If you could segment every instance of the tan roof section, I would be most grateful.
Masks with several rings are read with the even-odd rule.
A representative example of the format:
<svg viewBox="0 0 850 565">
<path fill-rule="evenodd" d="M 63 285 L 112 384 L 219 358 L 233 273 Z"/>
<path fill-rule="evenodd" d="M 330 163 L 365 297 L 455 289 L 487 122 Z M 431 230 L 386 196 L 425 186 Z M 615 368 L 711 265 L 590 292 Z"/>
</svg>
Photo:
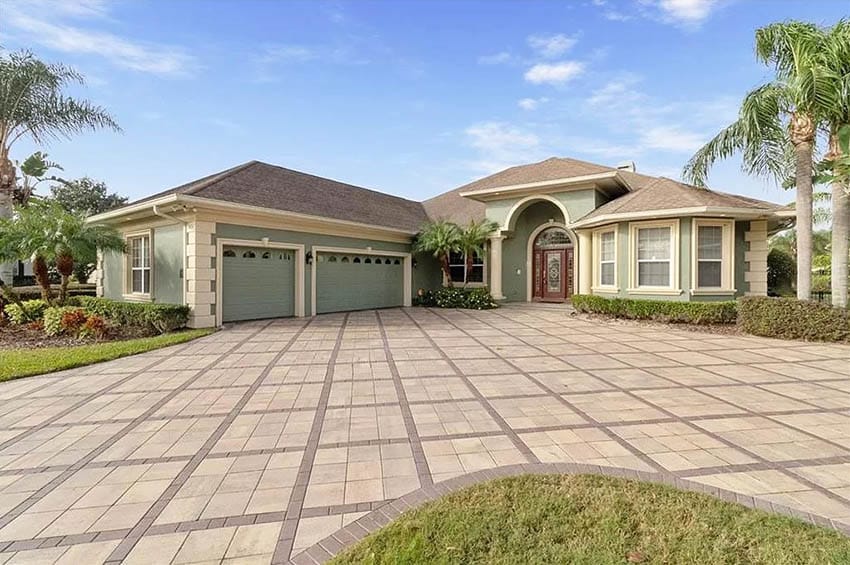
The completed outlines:
<svg viewBox="0 0 850 565">
<path fill-rule="evenodd" d="M 643 212 L 707 207 L 712 208 L 731 208 L 770 212 L 786 208 L 773 203 L 738 195 L 730 194 L 693 186 L 664 177 L 658 177 L 648 184 L 638 187 L 633 191 L 602 205 L 578 220 L 580 224 L 597 218 Z"/>
</svg>

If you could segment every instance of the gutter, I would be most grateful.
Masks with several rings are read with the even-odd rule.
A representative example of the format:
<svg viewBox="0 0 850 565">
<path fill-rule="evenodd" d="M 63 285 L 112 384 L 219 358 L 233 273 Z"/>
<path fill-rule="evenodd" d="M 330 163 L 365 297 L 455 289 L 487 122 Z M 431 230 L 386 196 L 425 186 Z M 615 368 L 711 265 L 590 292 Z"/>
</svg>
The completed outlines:
<svg viewBox="0 0 850 565">
<path fill-rule="evenodd" d="M 183 237 L 184 243 L 182 251 L 182 267 L 180 275 L 181 280 L 183 304 L 187 304 L 187 279 L 186 274 L 188 263 L 187 264 L 188 241 L 188 226 L 189 222 L 183 219 L 164 212 L 160 211 L 157 204 L 154 204 L 151 209 L 154 215 L 183 224 Z"/>
</svg>

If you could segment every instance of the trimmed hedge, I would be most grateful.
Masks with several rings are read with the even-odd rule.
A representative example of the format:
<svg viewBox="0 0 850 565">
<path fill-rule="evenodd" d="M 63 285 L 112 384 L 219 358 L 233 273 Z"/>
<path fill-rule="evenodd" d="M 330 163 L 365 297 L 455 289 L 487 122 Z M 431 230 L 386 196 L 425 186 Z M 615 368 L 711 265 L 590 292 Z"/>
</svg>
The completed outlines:
<svg viewBox="0 0 850 565">
<path fill-rule="evenodd" d="M 184 305 L 154 303 L 122 302 L 99 297 L 81 296 L 73 300 L 88 312 L 101 316 L 116 324 L 134 326 L 153 330 L 161 333 L 165 333 L 185 327 L 189 317 L 189 307 Z"/>
<path fill-rule="evenodd" d="M 415 305 L 420 306 L 446 308 L 460 308 L 481 310 L 497 308 L 498 306 L 492 296 L 486 288 L 474 288 L 470 289 L 459 287 L 446 287 L 433 291 L 420 292 L 415 301 Z"/>
<path fill-rule="evenodd" d="M 572 306 L 579 312 L 607 315 L 617 318 L 641 320 L 652 320 L 670 323 L 684 323 L 705 325 L 712 324 L 734 324 L 737 317 L 737 305 L 736 301 L 710 302 L 689 302 L 612 298 L 607 298 L 591 295 L 576 295 L 571 298 Z"/>
<path fill-rule="evenodd" d="M 755 335 L 785 339 L 795 339 L 811 341 L 850 342 L 850 310 L 812 301 L 803 301 L 791 298 L 744 297 L 740 300 L 739 313 L 739 323 L 742 331 Z"/>
<path fill-rule="evenodd" d="M 23 324 L 32 321 L 37 321 L 42 319 L 48 307 L 47 303 L 39 298 L 34 300 L 26 300 L 21 302 L 21 306 L 15 303 L 7 304 L 4 309 L 5 313 L 13 324 Z"/>
</svg>

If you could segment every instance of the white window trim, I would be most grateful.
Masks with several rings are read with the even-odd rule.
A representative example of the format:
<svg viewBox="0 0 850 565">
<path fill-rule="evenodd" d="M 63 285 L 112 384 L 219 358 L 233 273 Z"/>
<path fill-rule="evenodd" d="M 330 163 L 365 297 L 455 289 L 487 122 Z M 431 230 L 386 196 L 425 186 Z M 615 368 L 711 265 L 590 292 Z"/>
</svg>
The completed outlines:
<svg viewBox="0 0 850 565">
<path fill-rule="evenodd" d="M 123 271 L 124 275 L 123 292 L 123 299 L 130 301 L 152 301 L 154 298 L 155 267 L 154 242 L 153 229 L 149 229 L 124 233 L 123 236 L 128 250 L 123 254 Z M 141 237 L 147 237 L 149 244 L 148 252 L 149 256 L 150 287 L 147 292 L 141 293 L 132 291 L 132 269 L 130 240 Z"/>
<path fill-rule="evenodd" d="M 591 288 L 592 291 L 607 292 L 619 292 L 619 282 L 618 263 L 619 255 L 618 250 L 619 241 L 618 226 L 610 226 L 592 231 L 593 243 L 593 284 Z M 602 235 L 608 233 L 614 233 L 614 280 L 612 285 L 605 285 L 601 283 L 602 261 Z"/>
<path fill-rule="evenodd" d="M 629 287 L 626 292 L 634 294 L 678 295 L 682 293 L 680 278 L 679 258 L 680 252 L 680 222 L 678 218 L 673 220 L 632 222 L 629 223 Z M 638 230 L 648 228 L 670 228 L 671 236 L 670 273 L 670 286 L 639 286 L 637 265 L 638 253 Z"/>
<path fill-rule="evenodd" d="M 457 281 L 453 279 L 451 283 L 461 285 L 466 288 L 483 288 L 488 286 L 489 275 L 488 270 L 488 262 L 487 257 L 488 255 L 486 245 L 482 254 L 483 279 L 482 282 L 471 282 Z M 443 286 L 447 286 L 448 283 L 448 279 L 445 273 L 443 273 Z M 457 266 L 460 264 L 450 263 L 448 267 Z M 466 278 L 466 271 L 464 274 L 464 278 Z"/>
<path fill-rule="evenodd" d="M 735 262 L 735 251 L 734 247 L 735 233 L 735 220 L 715 219 L 705 219 L 695 218 L 692 225 L 691 260 L 691 294 L 702 295 L 735 294 L 736 290 L 734 282 L 735 278 L 734 266 Z M 700 226 L 713 226 L 722 228 L 721 287 L 698 287 L 698 235 Z"/>
</svg>

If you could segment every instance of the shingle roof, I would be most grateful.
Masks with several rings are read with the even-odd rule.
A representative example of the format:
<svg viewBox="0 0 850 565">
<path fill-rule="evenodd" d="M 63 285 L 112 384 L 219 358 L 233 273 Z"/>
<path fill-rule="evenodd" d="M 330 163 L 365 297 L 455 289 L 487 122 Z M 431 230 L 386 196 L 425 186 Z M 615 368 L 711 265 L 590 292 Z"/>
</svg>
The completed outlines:
<svg viewBox="0 0 850 565">
<path fill-rule="evenodd" d="M 581 218 L 578 222 L 586 222 L 604 216 L 642 212 L 702 207 L 737 208 L 771 211 L 779 210 L 785 207 L 776 204 L 739 195 L 730 194 L 690 185 L 664 177 L 659 177 L 644 185 L 637 185 L 635 190 L 617 198 L 597 208 Z"/>
<path fill-rule="evenodd" d="M 414 232 L 428 219 L 421 203 L 348 184 L 257 161 L 252 161 L 235 167 L 171 189 L 146 198 L 140 202 L 172 194 L 180 194 L 354 222 Z"/>
</svg>

